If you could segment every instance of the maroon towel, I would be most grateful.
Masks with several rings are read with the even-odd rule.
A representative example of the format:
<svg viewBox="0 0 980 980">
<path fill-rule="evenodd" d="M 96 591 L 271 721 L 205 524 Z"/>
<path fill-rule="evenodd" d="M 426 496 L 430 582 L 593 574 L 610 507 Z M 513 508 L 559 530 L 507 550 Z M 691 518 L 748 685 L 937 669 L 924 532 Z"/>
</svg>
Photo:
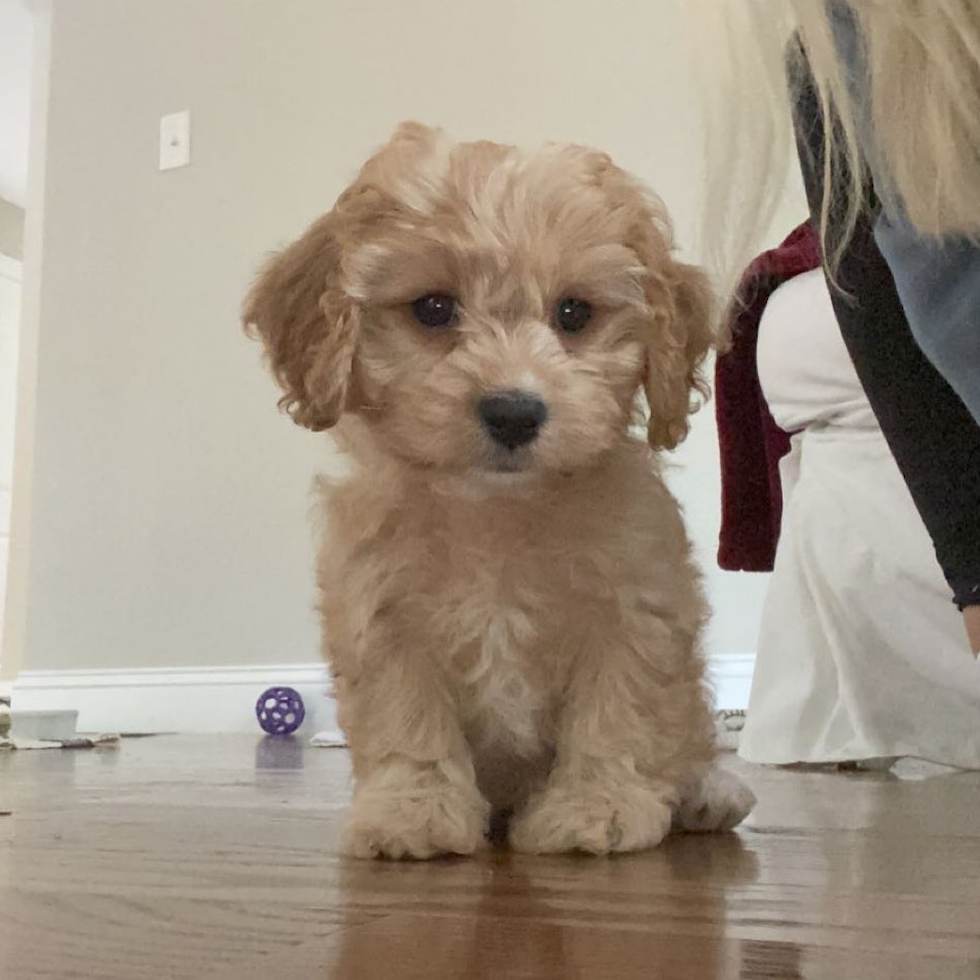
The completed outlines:
<svg viewBox="0 0 980 980">
<path fill-rule="evenodd" d="M 759 322 L 771 295 L 785 281 L 821 266 L 819 236 L 809 221 L 796 228 L 779 247 L 763 253 L 748 267 L 740 282 L 729 325 L 732 337 L 731 350 L 717 360 L 715 372 L 715 407 L 720 451 L 722 486 L 722 517 L 718 555 L 720 568 L 735 571 L 772 571 L 780 527 L 782 499 L 778 462 L 789 451 L 789 435 L 777 426 L 768 409 L 759 382 L 756 357 Z"/>
</svg>

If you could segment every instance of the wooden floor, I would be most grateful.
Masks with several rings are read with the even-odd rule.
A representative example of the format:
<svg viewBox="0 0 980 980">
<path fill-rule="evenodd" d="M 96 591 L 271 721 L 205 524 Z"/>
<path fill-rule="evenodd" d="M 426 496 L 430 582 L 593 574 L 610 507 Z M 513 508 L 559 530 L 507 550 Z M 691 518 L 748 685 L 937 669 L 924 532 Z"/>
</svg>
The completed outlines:
<svg viewBox="0 0 980 980">
<path fill-rule="evenodd" d="M 671 838 L 653 853 L 612 859 L 516 857 L 504 852 L 431 864 L 353 863 L 340 859 L 335 849 L 349 782 L 345 752 L 244 737 L 160 737 L 125 741 L 118 749 L 0 753 L 0 813 L 0 870 L 0 979 L 5 980 L 305 980 L 386 978 L 528 978 L 653 978 L 784 978 L 953 980 L 980 977 L 980 775 L 972 773 L 905 782 L 888 775 L 744 770 L 760 797 L 754 817 L 736 836 Z"/>
</svg>

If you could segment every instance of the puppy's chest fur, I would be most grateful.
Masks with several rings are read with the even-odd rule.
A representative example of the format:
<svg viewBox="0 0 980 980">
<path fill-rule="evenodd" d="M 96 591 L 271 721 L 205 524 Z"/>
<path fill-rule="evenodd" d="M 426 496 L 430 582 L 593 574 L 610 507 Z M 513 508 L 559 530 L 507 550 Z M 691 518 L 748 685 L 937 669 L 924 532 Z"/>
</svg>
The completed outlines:
<svg viewBox="0 0 980 980">
<path fill-rule="evenodd" d="M 533 759 L 553 738 L 562 692 L 574 651 L 574 624 L 568 621 L 569 598 L 573 591 L 569 558 L 546 537 L 547 528 L 525 528 L 523 532 L 470 522 L 467 530 L 447 524 L 442 529 L 444 563 L 431 592 L 430 620 L 439 623 L 443 634 L 442 657 L 458 694 L 463 723 L 478 758 L 481 753 Z"/>
<path fill-rule="evenodd" d="M 679 531 L 676 515 L 665 527 L 646 516 L 664 509 L 653 499 L 666 493 L 659 478 L 639 455 L 633 454 L 614 472 L 574 480 L 549 495 L 471 500 L 428 492 L 398 493 L 357 478 L 339 490 L 348 504 L 335 511 L 338 548 L 325 550 L 324 560 L 336 566 L 323 587 L 345 593 L 337 614 L 349 618 L 351 610 L 397 610 L 396 648 L 384 654 L 395 657 L 406 644 L 436 661 L 451 687 L 479 770 L 487 760 L 501 770 L 538 765 L 551 751 L 568 682 L 583 651 L 601 646 L 603 627 L 616 612 L 618 586 L 649 574 L 651 549 L 656 552 L 656 539 Z M 366 539 L 364 526 L 376 528 Z"/>
<path fill-rule="evenodd" d="M 496 499 L 482 502 L 438 498 L 418 499 L 399 511 L 394 538 L 385 544 L 389 559 L 400 553 L 402 572 L 388 581 L 386 590 L 445 673 L 459 705 L 460 718 L 479 765 L 480 756 L 510 759 L 516 764 L 538 758 L 551 746 L 567 680 L 590 623 L 594 623 L 598 573 L 593 559 L 601 544 L 590 539 L 596 530 L 572 492 L 559 500 Z"/>
</svg>

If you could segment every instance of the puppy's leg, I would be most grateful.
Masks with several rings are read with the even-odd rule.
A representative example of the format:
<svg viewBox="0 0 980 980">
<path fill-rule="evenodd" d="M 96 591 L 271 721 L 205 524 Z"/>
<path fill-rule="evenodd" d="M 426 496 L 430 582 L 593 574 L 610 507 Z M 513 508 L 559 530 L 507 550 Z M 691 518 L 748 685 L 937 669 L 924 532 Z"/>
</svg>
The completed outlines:
<svg viewBox="0 0 980 980">
<path fill-rule="evenodd" d="M 579 851 L 598 854 L 655 847 L 669 831 L 680 799 L 680 788 L 708 768 L 712 753 L 712 731 L 698 663 L 691 651 L 693 636 L 675 636 L 667 625 L 645 616 L 630 630 L 623 625 L 583 655 L 570 684 L 560 729 L 556 765 L 544 790 L 531 799 L 512 825 L 510 842 L 516 849 L 536 853 Z"/>
<path fill-rule="evenodd" d="M 681 802 L 674 815 L 674 828 L 690 832 L 711 832 L 732 830 L 751 812 L 757 798 L 750 788 L 736 776 L 713 766 L 700 780 L 683 792 Z"/>
<path fill-rule="evenodd" d="M 425 859 L 442 854 L 471 854 L 483 841 L 488 807 L 477 789 L 472 761 L 458 721 L 455 704 L 439 671 L 423 654 L 414 656 L 402 649 L 390 651 L 387 658 L 372 657 L 371 662 L 355 679 L 342 679 L 337 685 L 337 695 L 354 762 L 354 793 L 344 837 L 344 850 L 351 856 Z"/>
</svg>

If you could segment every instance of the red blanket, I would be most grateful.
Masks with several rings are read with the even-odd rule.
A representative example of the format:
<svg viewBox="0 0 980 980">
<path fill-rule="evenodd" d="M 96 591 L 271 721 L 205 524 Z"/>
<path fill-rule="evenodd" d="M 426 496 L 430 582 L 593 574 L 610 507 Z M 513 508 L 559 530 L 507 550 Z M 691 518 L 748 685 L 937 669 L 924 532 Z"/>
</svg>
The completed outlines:
<svg viewBox="0 0 980 980">
<path fill-rule="evenodd" d="M 760 319 L 770 297 L 776 288 L 793 277 L 821 266 L 819 235 L 808 221 L 793 231 L 779 247 L 766 252 L 753 261 L 741 279 L 729 324 L 733 341 L 730 351 L 718 358 L 715 371 L 715 406 L 720 452 L 722 484 L 722 517 L 718 555 L 720 568 L 735 571 L 771 571 L 773 566 L 781 519 L 782 499 L 778 462 L 789 451 L 789 435 L 776 425 L 765 402 L 757 372 L 756 349 Z"/>
</svg>

